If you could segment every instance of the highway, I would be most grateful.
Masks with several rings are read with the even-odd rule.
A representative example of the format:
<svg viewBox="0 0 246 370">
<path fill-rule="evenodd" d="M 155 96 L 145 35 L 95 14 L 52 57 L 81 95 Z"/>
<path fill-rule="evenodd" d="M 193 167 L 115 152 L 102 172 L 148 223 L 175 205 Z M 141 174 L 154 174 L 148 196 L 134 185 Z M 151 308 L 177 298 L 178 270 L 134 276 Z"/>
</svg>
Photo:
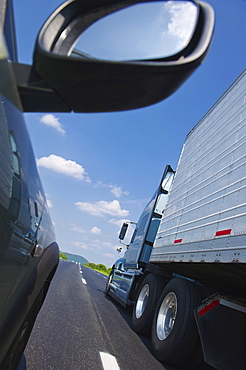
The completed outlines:
<svg viewBox="0 0 246 370">
<path fill-rule="evenodd" d="M 149 338 L 137 335 L 131 328 L 131 311 L 122 307 L 110 298 L 104 295 L 104 290 L 107 277 L 94 271 L 71 262 L 61 261 L 57 272 L 54 278 L 44 304 L 39 314 L 18 370 L 44 370 L 48 369 L 71 370 L 85 369 L 90 370 L 139 370 L 161 370 L 177 370 L 172 367 L 165 366 L 155 359 L 151 352 L 151 347 Z"/>
</svg>

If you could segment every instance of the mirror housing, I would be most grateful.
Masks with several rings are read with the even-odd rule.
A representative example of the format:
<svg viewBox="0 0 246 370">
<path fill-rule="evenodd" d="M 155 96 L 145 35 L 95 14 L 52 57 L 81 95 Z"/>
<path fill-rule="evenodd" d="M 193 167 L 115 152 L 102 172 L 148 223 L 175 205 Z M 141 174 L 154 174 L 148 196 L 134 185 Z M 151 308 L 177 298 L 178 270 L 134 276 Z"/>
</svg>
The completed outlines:
<svg viewBox="0 0 246 370">
<path fill-rule="evenodd" d="M 122 227 L 119 234 L 119 239 L 122 240 L 124 239 L 128 228 L 128 223 L 123 223 Z"/>
<path fill-rule="evenodd" d="M 208 51 L 212 36 L 214 24 L 214 12 L 211 6 L 203 2 L 196 3 L 199 8 L 199 16 L 194 33 L 188 45 L 179 53 L 170 57 L 152 60 L 140 60 L 124 62 L 116 62 L 100 60 L 88 57 L 70 56 L 72 46 L 81 33 L 95 21 L 112 12 L 140 2 L 140 0 L 119 1 L 107 0 L 92 0 L 88 2 L 73 0 L 62 4 L 49 18 L 41 29 L 37 38 L 34 54 L 33 66 L 15 65 L 15 72 L 24 111 L 32 112 L 104 112 L 121 111 L 140 108 L 156 103 L 166 98 L 176 91 L 203 61 Z"/>
</svg>

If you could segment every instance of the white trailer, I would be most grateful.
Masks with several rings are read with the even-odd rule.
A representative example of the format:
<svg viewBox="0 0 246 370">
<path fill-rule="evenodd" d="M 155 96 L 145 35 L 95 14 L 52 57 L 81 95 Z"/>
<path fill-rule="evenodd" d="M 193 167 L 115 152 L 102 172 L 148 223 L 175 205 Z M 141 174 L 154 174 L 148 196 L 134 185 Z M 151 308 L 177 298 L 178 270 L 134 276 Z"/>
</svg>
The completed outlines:
<svg viewBox="0 0 246 370">
<path fill-rule="evenodd" d="M 124 305 L 133 303 L 133 328 L 139 333 L 150 334 L 154 353 L 159 360 L 188 369 L 201 369 L 209 365 L 222 370 L 246 370 L 246 170 L 246 69 L 207 113 L 187 135 L 175 174 L 171 168 L 167 167 L 157 192 L 141 216 L 124 257 L 115 263 L 105 291 Z M 125 238 L 123 232 L 120 239 Z"/>
<path fill-rule="evenodd" d="M 246 125 L 245 117 L 246 113 L 246 99 L 245 95 L 246 73 L 244 72 L 225 93 L 188 135 L 181 154 L 170 194 L 152 252 L 150 261 L 157 262 L 165 261 L 170 262 L 205 263 L 246 263 L 245 237 L 246 231 Z"/>
</svg>

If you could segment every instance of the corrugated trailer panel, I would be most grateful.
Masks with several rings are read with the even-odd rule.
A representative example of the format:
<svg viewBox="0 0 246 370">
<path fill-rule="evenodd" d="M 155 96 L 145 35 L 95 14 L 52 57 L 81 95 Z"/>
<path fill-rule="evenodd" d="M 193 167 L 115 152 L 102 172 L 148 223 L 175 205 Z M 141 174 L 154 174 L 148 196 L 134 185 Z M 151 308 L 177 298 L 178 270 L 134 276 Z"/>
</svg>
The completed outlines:
<svg viewBox="0 0 246 370">
<path fill-rule="evenodd" d="M 246 126 L 246 70 L 238 78 L 187 136 L 180 158 L 166 209 L 165 209 L 150 261 L 215 262 L 246 262 Z"/>
</svg>

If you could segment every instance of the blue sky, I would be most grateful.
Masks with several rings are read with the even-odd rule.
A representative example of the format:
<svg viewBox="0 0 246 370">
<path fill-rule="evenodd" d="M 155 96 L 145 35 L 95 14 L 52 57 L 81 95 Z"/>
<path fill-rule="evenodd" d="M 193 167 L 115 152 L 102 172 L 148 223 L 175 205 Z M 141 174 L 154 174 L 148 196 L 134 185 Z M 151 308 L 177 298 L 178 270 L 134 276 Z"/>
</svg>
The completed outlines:
<svg viewBox="0 0 246 370">
<path fill-rule="evenodd" d="M 193 3 L 185 1 L 177 2 L 170 1 L 166 2 L 160 1 L 150 2 L 146 2 L 135 5 L 109 15 L 96 22 L 83 32 L 77 41 L 75 47 L 97 58 L 113 60 L 140 59 L 158 58 L 175 54 L 183 49 L 188 43 L 194 31 L 198 15 L 197 8 Z M 127 19 L 127 27 L 122 27 L 122 24 L 126 24 Z"/>
<path fill-rule="evenodd" d="M 245 30 L 246 0 L 210 0 L 209 3 L 214 7 L 216 15 L 216 23 L 213 42 L 207 59 L 180 89 L 166 100 L 153 106 L 127 112 L 94 114 L 55 113 L 50 115 L 40 113 L 24 114 L 33 145 L 40 173 L 50 206 L 50 211 L 55 227 L 57 240 L 62 251 L 78 254 L 95 263 L 103 263 L 109 267 L 118 256 L 116 249 L 119 245 L 118 234 L 122 220 L 137 221 L 139 215 L 157 187 L 166 164 L 170 164 L 175 169 L 186 135 L 245 68 L 246 55 Z M 52 12 L 63 1 L 55 0 L 13 0 L 15 12 L 19 61 L 28 64 L 32 63 L 32 55 L 36 36 L 43 23 Z"/>
</svg>

